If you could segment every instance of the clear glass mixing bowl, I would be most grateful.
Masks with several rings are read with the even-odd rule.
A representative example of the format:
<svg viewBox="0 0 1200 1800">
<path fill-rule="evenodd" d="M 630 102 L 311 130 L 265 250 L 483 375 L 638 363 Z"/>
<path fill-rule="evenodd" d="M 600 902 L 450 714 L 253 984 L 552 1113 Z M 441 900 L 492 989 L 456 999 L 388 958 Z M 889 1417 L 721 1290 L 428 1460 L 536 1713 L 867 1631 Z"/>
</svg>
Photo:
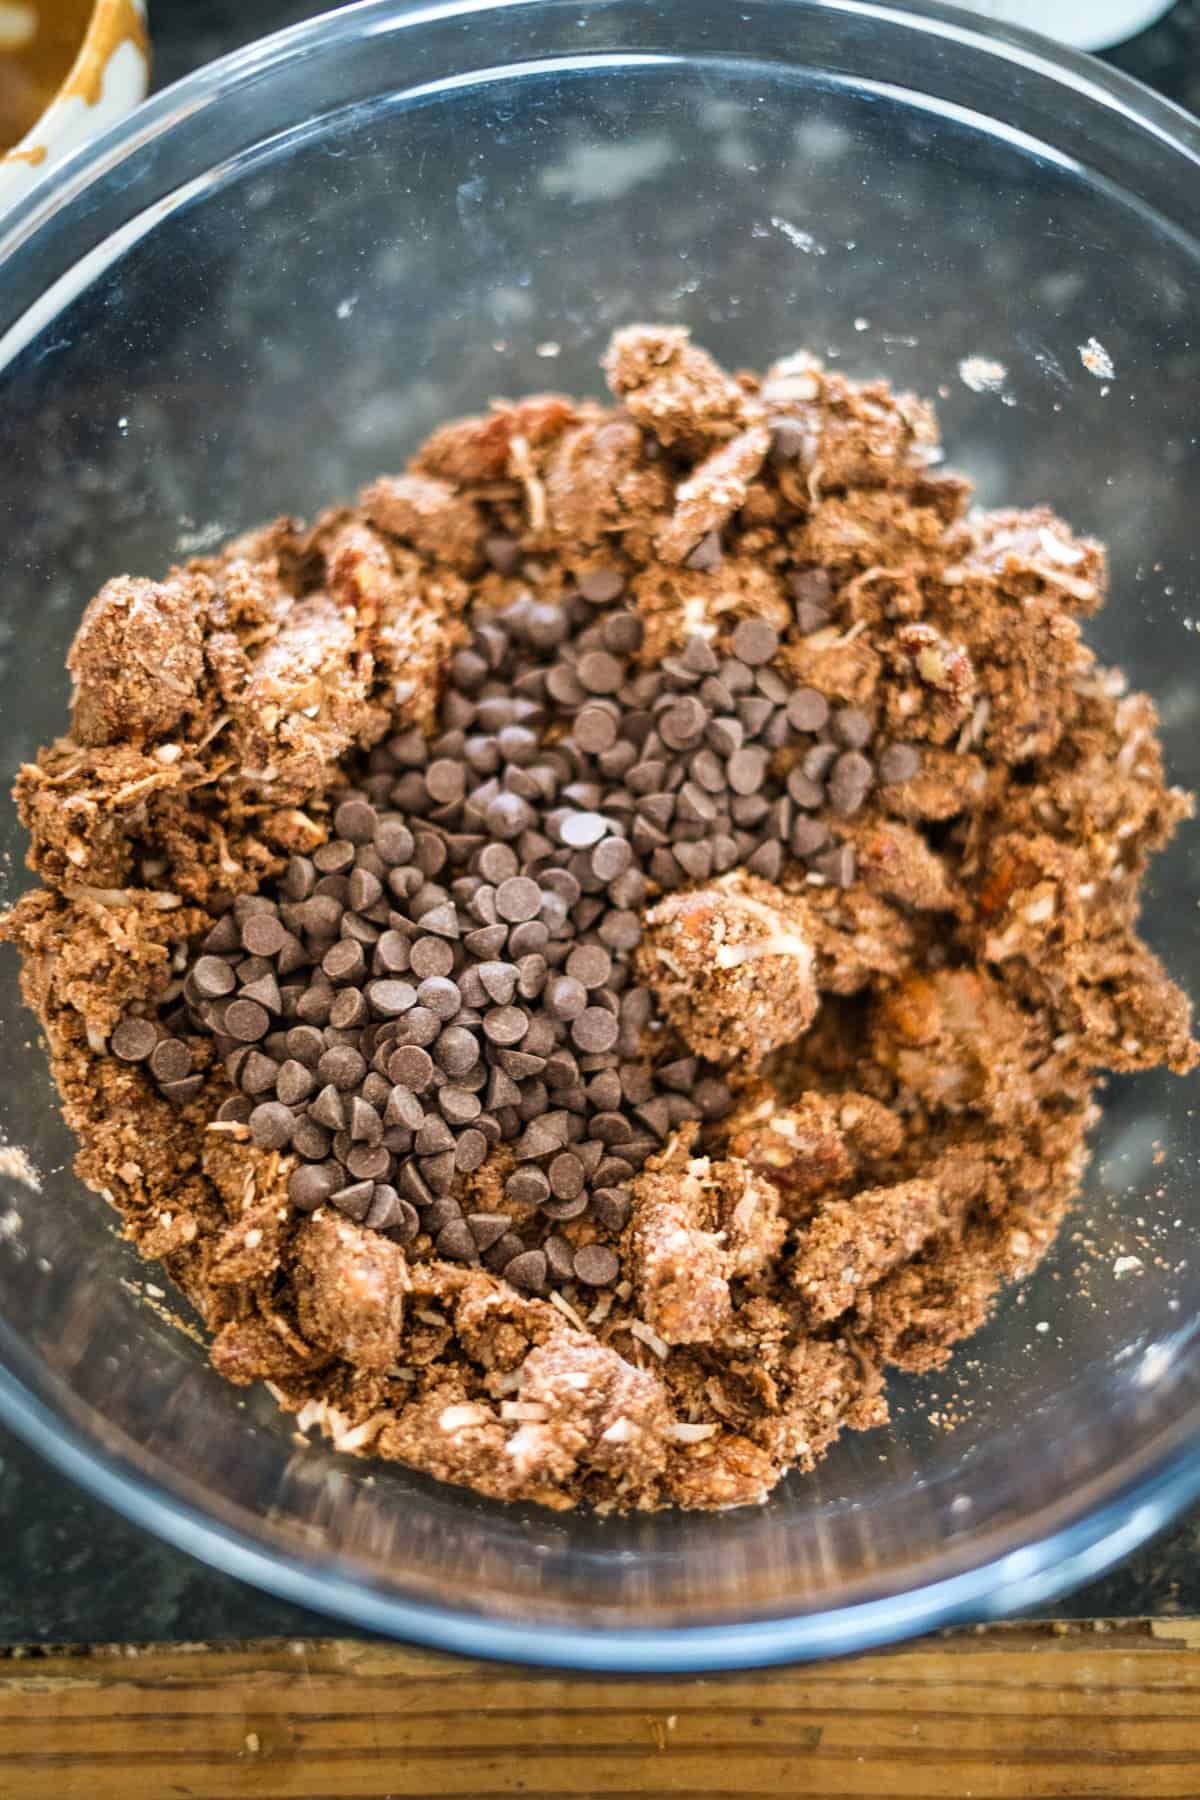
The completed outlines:
<svg viewBox="0 0 1200 1800">
<path fill-rule="evenodd" d="M 756 365 L 805 344 L 848 368 L 941 395 L 945 437 L 987 502 L 1047 500 L 1112 546 L 1114 600 L 1093 631 L 1101 650 L 1158 697 L 1175 777 L 1200 787 L 1196 381 L 1200 368 L 1200 131 L 1183 115 L 1100 66 L 941 9 L 918 14 L 850 0 L 524 0 L 420 6 L 375 0 L 253 46 L 162 94 L 20 205 L 0 240 L 0 503 L 8 546 L 0 614 L 0 774 L 62 728 L 65 650 L 85 598 L 113 571 L 149 571 L 280 511 L 308 512 L 402 459 L 434 422 L 504 392 L 598 387 L 597 357 L 611 328 L 637 318 L 686 321 L 721 358 Z M 762 1508 L 718 1516 L 576 1517 L 488 1504 L 405 1472 L 302 1447 L 264 1393 L 240 1398 L 137 1294 L 147 1273 L 70 1171 L 72 1149 L 7 955 L 0 965 L 0 1137 L 28 1153 L 41 1189 L 0 1172 L 0 1413 L 46 1455 L 131 1517 L 226 1570 L 362 1625 L 461 1650 L 579 1666 L 643 1669 L 726 1667 L 848 1650 L 959 1619 L 996 1616 L 1085 1579 L 1159 1526 L 1200 1487 L 1200 1264 L 1193 1258 L 1199 1138 L 1195 1084 L 1154 1076 L 1110 1084 L 1077 1229 L 944 1375 L 893 1384 L 897 1417 L 889 1431 L 846 1439 L 812 1477 L 786 1482 Z M 1148 933 L 1175 971 L 1200 992 L 1197 832 L 1188 830 L 1155 868 Z M 0 866 L 10 895 L 21 885 L 22 834 L 5 806 Z"/>
</svg>

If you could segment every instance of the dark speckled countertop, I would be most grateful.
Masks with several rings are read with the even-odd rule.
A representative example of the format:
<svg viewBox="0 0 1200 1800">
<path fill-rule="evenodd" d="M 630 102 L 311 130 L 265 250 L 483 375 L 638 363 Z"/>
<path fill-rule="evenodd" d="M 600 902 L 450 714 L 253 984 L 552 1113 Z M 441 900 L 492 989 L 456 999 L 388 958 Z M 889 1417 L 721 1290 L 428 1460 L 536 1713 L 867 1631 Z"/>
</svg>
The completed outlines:
<svg viewBox="0 0 1200 1800">
<path fill-rule="evenodd" d="M 0 1435 L 0 1645 L 234 1639 L 328 1634 L 329 1622 L 267 1597 L 159 1543 L 95 1502 L 5 1432 Z M 1200 1613 L 1200 1513 L 1195 1513 L 1169 1536 L 1145 1548 L 1102 1580 L 1044 1610 L 1045 1617 L 1099 1618 Z M 265 32 L 292 24 L 322 9 L 310 0 L 151 0 L 156 82 L 161 85 Z M 1163 22 L 1112 53 L 1110 61 L 1200 113 L 1200 0 L 1183 0 Z"/>
</svg>

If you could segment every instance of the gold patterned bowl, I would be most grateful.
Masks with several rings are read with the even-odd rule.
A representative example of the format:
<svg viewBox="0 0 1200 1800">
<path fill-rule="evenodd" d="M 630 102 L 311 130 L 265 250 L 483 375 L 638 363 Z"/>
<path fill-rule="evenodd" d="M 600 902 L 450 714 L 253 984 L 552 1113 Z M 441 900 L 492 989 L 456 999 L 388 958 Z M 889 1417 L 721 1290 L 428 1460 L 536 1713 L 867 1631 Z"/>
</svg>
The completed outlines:
<svg viewBox="0 0 1200 1800">
<path fill-rule="evenodd" d="M 149 59 L 144 0 L 0 0 L 0 211 L 8 206 L 58 160 L 135 107 L 147 91 Z"/>
</svg>

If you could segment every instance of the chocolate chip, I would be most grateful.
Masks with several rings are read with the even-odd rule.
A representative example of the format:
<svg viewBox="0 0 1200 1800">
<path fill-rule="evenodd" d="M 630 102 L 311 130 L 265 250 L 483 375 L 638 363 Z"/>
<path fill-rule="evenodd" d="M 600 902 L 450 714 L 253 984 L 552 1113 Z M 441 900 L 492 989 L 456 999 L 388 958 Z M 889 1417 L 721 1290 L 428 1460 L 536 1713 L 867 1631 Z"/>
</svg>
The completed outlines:
<svg viewBox="0 0 1200 1800">
<path fill-rule="evenodd" d="M 270 1026 L 270 1016 L 263 1006 L 251 999 L 239 998 L 226 1007 L 223 1020 L 225 1033 L 243 1043 L 254 1043 L 265 1035 Z"/>
<path fill-rule="evenodd" d="M 214 925 L 202 940 L 200 948 L 204 952 L 221 955 L 231 953 L 241 948 L 241 944 L 238 915 L 231 911 L 225 913 Z"/>
<path fill-rule="evenodd" d="M 442 1196 L 447 1195 L 453 1183 L 455 1171 L 453 1150 L 448 1150 L 437 1155 L 421 1157 L 419 1161 L 420 1172 L 433 1193 Z"/>
<path fill-rule="evenodd" d="M 440 1256 L 459 1261 L 473 1261 L 478 1253 L 475 1238 L 467 1222 L 462 1217 L 448 1222 L 437 1235 L 435 1242 L 435 1251 Z"/>
<path fill-rule="evenodd" d="M 512 924 L 536 918 L 541 901 L 541 890 L 536 882 L 525 876 L 515 876 L 502 881 L 496 888 L 496 907 L 499 918 Z"/>
<path fill-rule="evenodd" d="M 598 928 L 600 938 L 611 949 L 626 952 L 635 948 L 641 942 L 641 924 L 636 913 L 622 908 L 615 908 L 604 916 Z"/>
<path fill-rule="evenodd" d="M 330 1156 L 332 1145 L 332 1135 L 310 1117 L 303 1116 L 295 1120 L 292 1141 L 292 1148 L 294 1152 L 313 1161 L 322 1161 Z"/>
<path fill-rule="evenodd" d="M 383 1180 L 391 1171 L 392 1155 L 384 1145 L 373 1146 L 357 1144 L 346 1154 L 345 1161 L 348 1171 L 357 1179 Z"/>
<path fill-rule="evenodd" d="M 829 707 L 825 697 L 814 688 L 806 687 L 793 692 L 787 704 L 787 720 L 797 732 L 816 733 L 823 729 L 829 717 Z"/>
<path fill-rule="evenodd" d="M 618 656 L 629 656 L 636 653 L 642 646 L 645 634 L 642 621 L 636 612 L 618 611 L 609 615 L 603 622 L 602 631 L 605 649 Z"/>
<path fill-rule="evenodd" d="M 401 1199 L 394 1187 L 386 1183 L 377 1183 L 374 1188 L 369 1208 L 364 1223 L 376 1230 L 393 1232 L 406 1226 L 410 1213 L 416 1226 L 416 1216 L 411 1207 Z"/>
<path fill-rule="evenodd" d="M 723 1118 L 732 1107 L 733 1097 L 726 1083 L 715 1077 L 707 1077 L 697 1083 L 694 1093 L 695 1100 L 706 1120 Z"/>
<path fill-rule="evenodd" d="M 511 1231 L 506 1231 L 482 1257 L 484 1265 L 494 1273 L 501 1274 L 507 1262 L 523 1252 L 524 1246 L 521 1238 Z"/>
<path fill-rule="evenodd" d="M 348 1129 L 353 1140 L 375 1146 L 381 1142 L 383 1134 L 383 1122 L 375 1108 L 358 1095 L 351 1099 L 348 1115 Z"/>
<path fill-rule="evenodd" d="M 425 1119 L 424 1109 L 412 1090 L 402 1084 L 396 1084 L 391 1087 L 384 1104 L 383 1121 L 385 1128 L 401 1127 L 414 1132 L 420 1129 Z"/>
<path fill-rule="evenodd" d="M 404 1085 L 415 1094 L 423 1093 L 431 1084 L 434 1074 L 433 1060 L 424 1048 L 412 1044 L 402 1046 L 392 1053 L 387 1062 L 387 1072 L 392 1082 Z"/>
<path fill-rule="evenodd" d="M 540 1170 L 529 1168 L 521 1168 L 509 1175 L 505 1184 L 505 1195 L 514 1205 L 538 1206 L 550 1196 L 549 1178 Z M 548 1149 L 557 1148 L 557 1138 L 549 1137 L 547 1145 Z"/>
<path fill-rule="evenodd" d="M 782 870 L 784 855 L 783 845 L 775 839 L 761 844 L 747 859 L 746 867 L 756 875 L 773 882 L 777 880 Z"/>
<path fill-rule="evenodd" d="M 851 749 L 862 750 L 871 740 L 873 729 L 869 717 L 859 708 L 848 706 L 837 709 L 833 714 L 832 725 L 834 736 L 844 746 Z"/>
<path fill-rule="evenodd" d="M 915 746 L 904 743 L 893 743 L 883 750 L 878 760 L 878 771 L 881 782 L 893 785 L 912 779 L 918 772 L 921 766 L 921 753 Z"/>
<path fill-rule="evenodd" d="M 313 865 L 322 875 L 326 874 L 346 872 L 354 865 L 355 847 L 348 840 L 335 839 L 318 848 L 313 855 Z"/>
<path fill-rule="evenodd" d="M 617 1280 L 619 1273 L 619 1262 L 612 1250 L 599 1244 L 591 1244 L 576 1250 L 574 1257 L 574 1272 L 577 1279 L 586 1285 L 598 1287 L 608 1286 Z"/>
<path fill-rule="evenodd" d="M 544 951 L 548 942 L 549 934 L 543 920 L 533 919 L 513 926 L 508 935 L 508 947 L 512 955 L 519 957 Z"/>
<path fill-rule="evenodd" d="M 412 833 L 402 821 L 394 819 L 386 819 L 378 823 L 374 837 L 374 846 L 387 868 L 395 868 L 408 864 L 413 854 L 414 842 Z"/>
<path fill-rule="evenodd" d="M 110 1048 L 113 1054 L 121 1060 L 134 1063 L 146 1060 L 154 1050 L 158 1039 L 158 1030 L 150 1020 L 130 1015 L 119 1022 L 113 1031 L 110 1040 Z"/>
<path fill-rule="evenodd" d="M 858 811 L 866 797 L 874 777 L 873 765 L 859 751 L 845 751 L 834 763 L 828 779 L 828 792 L 831 805 L 840 816 L 847 817 Z"/>
<path fill-rule="evenodd" d="M 541 1249 L 523 1250 L 503 1267 L 504 1278 L 517 1288 L 531 1292 L 541 1292 L 546 1284 L 547 1258 Z"/>
<path fill-rule="evenodd" d="M 317 1079 L 323 1084 L 331 1085 L 340 1092 L 347 1092 L 357 1087 L 366 1073 L 367 1065 L 360 1052 L 349 1045 L 335 1045 L 323 1053 L 316 1068 Z"/>
<path fill-rule="evenodd" d="M 620 570 L 611 566 L 600 566 L 584 572 L 577 577 L 577 583 L 580 594 L 590 603 L 599 605 L 606 604 L 618 598 L 624 589 L 625 580 Z"/>
<path fill-rule="evenodd" d="M 307 1114 L 318 1123 L 333 1132 L 341 1131 L 346 1125 L 346 1110 L 339 1089 L 330 1081 L 321 1090 L 316 1099 L 309 1106 Z"/>
<path fill-rule="evenodd" d="M 711 530 L 700 541 L 686 558 L 686 566 L 694 571 L 711 572 L 721 565 L 722 549 L 719 533 Z"/>
<path fill-rule="evenodd" d="M 551 1234 L 545 1241 L 543 1248 L 547 1261 L 548 1277 L 555 1282 L 573 1281 L 575 1273 L 572 1247 L 567 1239 L 557 1234 Z"/>
<path fill-rule="evenodd" d="M 438 1104 L 445 1118 L 454 1126 L 461 1126 L 469 1123 L 478 1117 L 483 1107 L 476 1094 L 461 1086 L 448 1082 L 438 1092 Z"/>
<path fill-rule="evenodd" d="M 700 700 L 690 695 L 681 698 L 662 714 L 659 721 L 659 731 L 663 741 L 670 749 L 680 751 L 690 748 L 699 742 L 709 721 L 709 712 Z"/>
<path fill-rule="evenodd" d="M 599 755 L 613 746 L 617 742 L 618 730 L 617 721 L 612 714 L 597 706 L 585 706 L 576 717 L 573 729 L 574 739 L 581 749 L 592 755 Z"/>
<path fill-rule="evenodd" d="M 186 1044 L 175 1038 L 164 1038 L 157 1043 L 149 1058 L 149 1068 L 158 1081 L 164 1084 L 183 1080 L 192 1073 L 193 1063 L 192 1053 Z"/>
<path fill-rule="evenodd" d="M 372 842 L 378 822 L 374 808 L 363 799 L 347 799 L 338 806 L 334 814 L 333 824 L 336 835 L 355 844 Z"/>
<path fill-rule="evenodd" d="M 598 1006 L 590 1005 L 571 1024 L 571 1037 L 580 1049 L 590 1053 L 597 1053 L 611 1049 L 616 1042 L 619 1032 L 617 1021 L 610 1012 Z"/>
<path fill-rule="evenodd" d="M 361 990 L 354 988 L 348 988 L 339 992 L 334 999 L 330 1008 L 329 1021 L 331 1027 L 340 1030 L 347 1030 L 364 1024 L 368 1016 L 367 1002 Z"/>
<path fill-rule="evenodd" d="M 429 1156 L 439 1154 L 453 1148 L 454 1136 L 447 1122 L 435 1113 L 426 1116 L 416 1135 L 415 1148 L 418 1154 Z"/>
<path fill-rule="evenodd" d="M 788 584 L 794 597 L 800 605 L 809 605 L 827 609 L 832 595 L 832 584 L 828 572 L 817 565 L 794 569 L 788 576 Z"/>
<path fill-rule="evenodd" d="M 198 1096 L 204 1086 L 204 1076 L 194 1075 L 177 1080 L 160 1084 L 160 1092 L 175 1105 L 182 1106 Z"/>
<path fill-rule="evenodd" d="M 820 780 L 814 779 L 804 772 L 803 767 L 792 767 L 787 778 L 787 793 L 795 805 L 808 810 L 816 809 L 824 803 L 824 789 Z"/>
<path fill-rule="evenodd" d="M 830 835 L 827 826 L 817 821 L 803 818 L 795 821 L 790 834 L 789 847 L 793 856 L 801 859 L 810 857 L 827 845 Z"/>
<path fill-rule="evenodd" d="M 829 743 L 819 743 L 812 746 L 803 756 L 801 766 L 804 774 L 814 781 L 821 782 L 825 779 L 838 755 L 836 746 Z"/>
<path fill-rule="evenodd" d="M 373 1014 L 378 1018 L 385 1019 L 397 1018 L 408 1012 L 417 1004 L 419 991 L 411 983 L 394 979 L 385 978 L 369 982 L 365 990 L 365 997 Z"/>
<path fill-rule="evenodd" d="M 461 762 L 449 757 L 440 757 L 429 764 L 425 771 L 425 783 L 430 797 L 438 804 L 452 804 L 462 799 L 465 788 L 464 770 Z"/>
<path fill-rule="evenodd" d="M 559 826 L 559 835 L 561 842 L 573 849 L 586 849 L 596 845 L 605 837 L 609 829 L 608 820 L 601 814 L 589 811 L 569 812 Z"/>
<path fill-rule="evenodd" d="M 191 977 L 197 993 L 204 998 L 215 999 L 231 993 L 236 985 L 236 978 L 229 964 L 217 956 L 205 955 L 200 957 L 192 968 Z"/>
<path fill-rule="evenodd" d="M 440 937 L 453 940 L 458 938 L 460 934 L 457 914 L 454 905 L 448 903 L 435 905 L 419 913 L 422 931 L 435 933 Z M 414 944 L 414 954 L 418 946 Z"/>
<path fill-rule="evenodd" d="M 410 972 L 420 981 L 428 978 L 449 976 L 454 966 L 455 957 L 452 945 L 442 937 L 431 936 L 419 938 L 412 943 L 410 954 Z M 428 914 L 422 923 L 428 925 Z"/>
<path fill-rule="evenodd" d="M 466 1222 L 470 1229 L 476 1249 L 481 1253 L 486 1252 L 502 1238 L 508 1230 L 512 1220 L 506 1214 L 481 1212 L 467 1215 Z"/>
<path fill-rule="evenodd" d="M 582 983 L 569 974 L 555 978 L 547 984 L 544 997 L 546 1005 L 552 1017 L 557 1020 L 568 1021 L 577 1018 L 587 1006 L 587 991 Z"/>
<path fill-rule="evenodd" d="M 693 881 L 704 881 L 709 875 L 712 868 L 712 851 L 709 845 L 702 843 L 680 843 L 675 846 L 673 853 L 676 861 L 685 874 Z"/>
<path fill-rule="evenodd" d="M 606 949 L 596 944 L 583 944 L 571 950 L 566 963 L 566 974 L 586 990 L 602 987 L 611 978 L 613 967 L 612 957 Z"/>
<path fill-rule="evenodd" d="M 791 691 L 789 685 L 777 669 L 766 667 L 756 667 L 755 672 L 755 685 L 760 695 L 766 698 L 774 706 L 785 706 Z"/>
<path fill-rule="evenodd" d="M 529 1022 L 528 1016 L 522 1008 L 506 1005 L 491 1008 L 484 1016 L 483 1030 L 490 1042 L 505 1047 L 517 1044 L 526 1034 Z"/>
<path fill-rule="evenodd" d="M 452 1077 L 463 1077 L 477 1064 L 480 1054 L 478 1041 L 470 1030 L 458 1025 L 452 1025 L 445 1028 L 438 1039 L 433 1052 L 436 1061 L 446 1074 Z"/>
<path fill-rule="evenodd" d="M 594 694 L 613 694 L 623 685 L 624 669 L 618 658 L 603 650 L 590 650 L 581 656 L 576 666 L 577 677 L 587 691 Z"/>
<path fill-rule="evenodd" d="M 241 925 L 241 941 L 246 950 L 255 955 L 269 957 L 276 955 L 286 940 L 288 932 L 277 916 L 266 913 L 252 915 Z"/>
<path fill-rule="evenodd" d="M 803 454 L 808 443 L 809 435 L 799 420 L 785 416 L 771 418 L 768 422 L 771 432 L 771 445 L 770 456 L 773 463 L 780 464 L 794 461 Z"/>
<path fill-rule="evenodd" d="M 455 1148 L 455 1167 L 459 1172 L 470 1173 L 481 1167 L 486 1159 L 489 1147 L 488 1138 L 483 1132 L 473 1127 L 469 1127 L 459 1133 Z"/>
<path fill-rule="evenodd" d="M 349 905 L 355 914 L 362 914 L 367 912 L 380 901 L 383 895 L 383 882 L 373 871 L 359 867 L 354 869 L 349 878 Z M 360 851 L 360 856 L 366 852 Z"/>
<path fill-rule="evenodd" d="M 435 1043 L 445 1022 L 437 1013 L 424 1006 L 414 1006 L 395 1021 L 390 1022 L 397 1042 L 414 1044 L 426 1049 Z"/>
<path fill-rule="evenodd" d="M 250 981 L 242 988 L 238 999 L 257 1003 L 271 1013 L 279 1014 L 282 1010 L 282 998 L 278 984 L 273 973 L 269 971 Z"/>
<path fill-rule="evenodd" d="M 388 1213 L 393 1222 L 384 1229 L 391 1240 L 403 1246 L 410 1244 L 419 1236 L 421 1228 L 419 1215 L 411 1203 L 397 1193 L 394 1207 L 389 1204 Z M 377 1203 L 373 1199 L 371 1212 L 368 1216 L 368 1223 L 374 1223 L 373 1215 Z M 377 1183 L 376 1196 L 381 1191 Z"/>
<path fill-rule="evenodd" d="M 585 1174 L 583 1165 L 579 1158 L 570 1152 L 563 1152 L 550 1162 L 548 1173 L 551 1191 L 557 1200 L 572 1200 L 581 1193 L 584 1186 Z"/>
<path fill-rule="evenodd" d="M 771 701 L 764 696 L 755 694 L 740 698 L 737 702 L 737 716 L 746 737 L 751 738 L 759 736 L 768 725 L 772 718 L 774 709 Z"/>
<path fill-rule="evenodd" d="M 356 1222 L 362 1222 L 368 1214 L 374 1194 L 374 1180 L 361 1179 L 355 1182 L 342 1187 L 329 1196 L 329 1203 Z"/>
<path fill-rule="evenodd" d="M 491 566 L 502 575 L 513 575 L 520 566 L 521 552 L 518 540 L 508 535 L 495 533 L 485 537 L 483 541 L 483 552 Z"/>
<path fill-rule="evenodd" d="M 853 847 L 848 844 L 842 844 L 818 857 L 813 864 L 815 871 L 823 876 L 830 884 L 844 888 L 853 884 L 856 872 L 856 859 Z"/>
<path fill-rule="evenodd" d="M 299 1168 L 289 1177 L 288 1196 L 293 1206 L 304 1212 L 314 1211 L 330 1199 L 343 1186 L 343 1173 L 339 1165 L 332 1163 L 312 1163 Z"/>
<path fill-rule="evenodd" d="M 290 1143 L 293 1133 L 294 1119 L 289 1107 L 277 1100 L 262 1103 L 254 1108 L 248 1121 L 252 1140 L 258 1148 L 269 1151 L 283 1149 Z"/>
<path fill-rule="evenodd" d="M 294 855 L 289 858 L 285 871 L 282 886 L 288 899 L 297 903 L 308 899 L 312 894 L 316 881 L 316 874 L 314 866 L 310 859 L 299 855 Z M 216 945 L 208 946 L 215 949 Z"/>
<path fill-rule="evenodd" d="M 310 1097 L 315 1085 L 315 1078 L 312 1072 L 305 1064 L 294 1058 L 289 1058 L 280 1065 L 276 1078 L 276 1091 L 279 1099 L 288 1106 L 300 1105 Z"/>
<path fill-rule="evenodd" d="M 597 1222 L 603 1229 L 616 1233 L 624 1229 L 629 1217 L 630 1203 L 628 1195 L 620 1188 L 596 1188 L 593 1193 L 592 1201 L 593 1211 Z"/>
<path fill-rule="evenodd" d="M 768 663 L 777 651 L 779 643 L 778 633 L 770 622 L 761 618 L 748 618 L 740 621 L 734 631 L 732 641 L 733 654 L 742 662 L 752 667 Z"/>
<path fill-rule="evenodd" d="M 728 760 L 726 769 L 729 786 L 737 796 L 755 794 L 762 785 L 766 775 L 767 757 L 763 750 L 753 746 L 746 746 L 733 754 Z"/>
</svg>

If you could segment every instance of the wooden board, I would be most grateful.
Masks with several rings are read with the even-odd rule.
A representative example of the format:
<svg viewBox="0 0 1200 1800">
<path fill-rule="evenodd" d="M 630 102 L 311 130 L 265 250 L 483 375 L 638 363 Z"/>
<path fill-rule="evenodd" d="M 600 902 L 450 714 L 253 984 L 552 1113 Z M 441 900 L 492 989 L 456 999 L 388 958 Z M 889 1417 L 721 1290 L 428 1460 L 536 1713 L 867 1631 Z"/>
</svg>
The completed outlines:
<svg viewBox="0 0 1200 1800">
<path fill-rule="evenodd" d="M 233 1647 L 111 1648 L 0 1654 L 0 1795 L 6 1800 L 373 1800 L 597 1797 L 818 1800 L 1176 1800 L 1200 1795 L 1200 1622 L 1014 1627 L 940 1637 L 916 1646 L 817 1667 L 684 1680 L 580 1677 L 463 1662 L 376 1643 L 301 1641 Z"/>
</svg>

